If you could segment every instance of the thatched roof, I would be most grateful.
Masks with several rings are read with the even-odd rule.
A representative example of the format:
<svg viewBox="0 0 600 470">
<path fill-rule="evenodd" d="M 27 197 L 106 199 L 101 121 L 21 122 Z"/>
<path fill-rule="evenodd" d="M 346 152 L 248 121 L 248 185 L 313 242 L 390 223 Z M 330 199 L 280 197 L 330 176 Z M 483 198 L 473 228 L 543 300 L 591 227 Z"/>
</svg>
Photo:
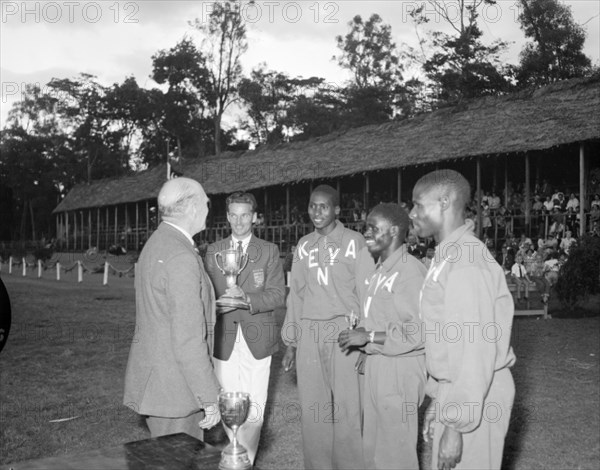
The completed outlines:
<svg viewBox="0 0 600 470">
<path fill-rule="evenodd" d="M 446 108 L 405 121 L 396 121 L 347 130 L 310 140 L 260 148 L 253 151 L 225 153 L 220 157 L 184 164 L 183 174 L 200 181 L 208 194 L 217 194 L 319 178 L 343 176 L 375 170 L 404 167 L 461 158 L 549 149 L 555 146 L 600 139 L 600 76 L 591 78 L 559 82 L 550 86 L 500 97 L 489 97 L 473 101 L 458 107 Z M 59 212 L 145 200 L 155 198 L 161 185 L 165 181 L 166 169 L 162 166 L 129 177 L 101 181 L 75 186 L 53 212 Z"/>
</svg>

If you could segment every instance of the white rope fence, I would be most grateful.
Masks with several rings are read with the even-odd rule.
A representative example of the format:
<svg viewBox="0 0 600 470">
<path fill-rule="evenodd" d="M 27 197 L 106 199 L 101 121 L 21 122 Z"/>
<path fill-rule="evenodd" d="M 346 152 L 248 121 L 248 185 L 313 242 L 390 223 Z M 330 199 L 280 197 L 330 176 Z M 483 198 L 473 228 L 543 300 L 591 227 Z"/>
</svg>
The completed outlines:
<svg viewBox="0 0 600 470">
<path fill-rule="evenodd" d="M 3 264 L 8 264 L 8 274 L 13 276 L 13 270 L 17 270 L 20 266 L 21 276 L 25 278 L 28 274 L 28 267 L 33 274 L 37 271 L 37 278 L 42 278 L 44 271 L 51 269 L 55 270 L 57 282 L 61 280 L 61 273 L 68 273 L 77 268 L 77 283 L 83 282 L 83 276 L 84 272 L 91 273 L 96 273 L 103 272 L 103 276 L 102 285 L 108 285 L 109 274 L 117 275 L 120 277 L 135 272 L 135 263 L 126 269 L 120 269 L 114 266 L 106 259 L 103 264 L 98 264 L 89 266 L 79 259 L 68 266 L 61 264 L 59 260 L 52 263 L 45 262 L 40 259 L 33 262 L 29 262 L 23 257 L 19 259 L 10 256 L 7 262 L 0 260 L 0 271 L 1 273 Z"/>
</svg>

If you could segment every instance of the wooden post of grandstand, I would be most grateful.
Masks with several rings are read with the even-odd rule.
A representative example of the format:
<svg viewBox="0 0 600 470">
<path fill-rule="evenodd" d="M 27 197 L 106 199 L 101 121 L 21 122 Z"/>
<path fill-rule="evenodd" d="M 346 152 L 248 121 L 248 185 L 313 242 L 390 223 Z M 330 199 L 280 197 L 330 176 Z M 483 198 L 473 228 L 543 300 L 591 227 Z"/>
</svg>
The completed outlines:
<svg viewBox="0 0 600 470">
<path fill-rule="evenodd" d="M 505 209 L 508 210 L 508 156 L 506 156 L 505 159 L 505 163 L 504 182 L 504 186 L 505 190 L 504 193 L 505 193 L 504 204 Z"/>
<path fill-rule="evenodd" d="M 77 250 L 77 232 L 78 228 L 77 221 L 77 214 L 75 210 L 73 214 L 74 226 L 74 234 L 73 249 L 76 250 Z"/>
<path fill-rule="evenodd" d="M 136 252 L 139 248 L 139 202 L 135 202 L 135 222 L 136 226 L 135 235 L 135 250 Z"/>
<path fill-rule="evenodd" d="M 290 215 L 290 184 L 286 185 L 286 222 L 285 220 L 286 225 L 289 225 L 291 220 Z"/>
<path fill-rule="evenodd" d="M 96 232 L 96 245 L 95 245 L 98 250 L 100 249 L 100 209 L 98 206 L 97 211 L 97 216 L 96 225 L 97 223 Z"/>
<path fill-rule="evenodd" d="M 91 209 L 88 209 L 88 249 L 92 247 L 92 218 Z"/>
<path fill-rule="evenodd" d="M 531 212 L 530 189 L 530 164 L 529 153 L 526 153 L 525 156 L 525 215 L 525 230 L 526 236 L 530 236 L 531 220 Z"/>
<path fill-rule="evenodd" d="M 8 273 L 11 274 L 12 274 L 12 263 L 13 261 L 12 256 L 9 256 L 9 261 L 8 265 L 9 263 L 8 270 L 9 268 Z"/>
<path fill-rule="evenodd" d="M 478 238 L 481 238 L 482 232 L 482 208 L 481 201 L 482 203 L 481 185 L 481 161 L 480 157 L 476 157 L 476 183 L 477 205 L 477 234 Z"/>
<path fill-rule="evenodd" d="M 265 230 L 269 222 L 268 209 L 268 196 L 267 189 L 265 186 L 264 190 L 263 199 L 263 216 L 264 222 L 263 224 L 265 228 Z M 266 235 L 266 230 L 265 233 Z"/>
<path fill-rule="evenodd" d="M 22 259 L 22 276 L 25 277 L 26 277 L 26 267 L 27 269 L 26 260 L 24 256 Z"/>
<path fill-rule="evenodd" d="M 106 210 L 106 214 L 105 233 L 105 249 L 108 250 L 109 242 L 108 243 L 109 231 L 109 209 L 107 205 Z"/>
<path fill-rule="evenodd" d="M 69 227 L 69 220 L 68 211 L 66 211 L 65 213 L 65 217 L 66 233 L 65 231 L 66 237 L 66 248 L 68 252 L 69 250 L 69 240 L 70 236 Z"/>
<path fill-rule="evenodd" d="M 59 262 L 57 262 L 56 265 L 56 280 L 59 281 L 60 281 L 60 269 L 61 267 Z"/>
<path fill-rule="evenodd" d="M 401 198 L 401 170 L 402 169 L 398 168 L 397 173 L 397 203 L 400 205 L 402 201 Z"/>
<path fill-rule="evenodd" d="M 118 232 L 117 234 L 118 228 L 118 205 L 115 205 L 115 210 L 114 229 L 114 239 L 113 243 L 116 245 L 118 241 Z"/>
<path fill-rule="evenodd" d="M 82 263 L 79 259 L 77 262 L 78 266 L 78 283 L 81 283 L 83 279 L 83 268 Z"/>
<path fill-rule="evenodd" d="M 579 183 L 579 208 L 580 220 L 579 235 L 581 238 L 585 233 L 586 227 L 585 212 L 584 214 L 586 196 L 585 191 L 585 152 L 584 143 L 580 143 L 580 155 L 579 164 L 580 168 Z"/>
<path fill-rule="evenodd" d="M 38 278 L 41 278 L 42 276 L 42 263 L 41 259 L 36 260 L 38 261 Z"/>
<path fill-rule="evenodd" d="M 108 275 L 109 265 L 108 261 L 105 261 L 103 279 L 103 285 L 107 285 L 108 283 Z"/>
<path fill-rule="evenodd" d="M 368 214 L 369 208 L 369 200 L 370 186 L 370 182 L 369 173 L 365 173 L 364 188 L 363 200 L 364 204 L 364 209 Z"/>
</svg>

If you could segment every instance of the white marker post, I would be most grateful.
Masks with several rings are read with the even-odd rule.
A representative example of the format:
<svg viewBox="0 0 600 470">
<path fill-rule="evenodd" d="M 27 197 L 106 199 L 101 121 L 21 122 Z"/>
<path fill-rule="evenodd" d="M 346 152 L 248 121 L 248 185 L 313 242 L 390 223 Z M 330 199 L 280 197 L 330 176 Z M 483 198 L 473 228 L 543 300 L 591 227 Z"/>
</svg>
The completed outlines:
<svg viewBox="0 0 600 470">
<path fill-rule="evenodd" d="M 42 276 L 42 263 L 41 259 L 38 259 L 38 278 L 41 278 Z"/>
<path fill-rule="evenodd" d="M 13 259 L 12 261 L 12 256 L 10 256 L 9 259 L 9 274 L 12 274 L 12 265 Z"/>
<path fill-rule="evenodd" d="M 59 281 L 60 281 L 60 269 L 61 267 L 59 262 L 57 262 L 56 265 L 56 280 Z"/>
<path fill-rule="evenodd" d="M 22 276 L 25 277 L 26 277 L 27 271 L 26 272 L 27 267 L 25 258 L 23 256 L 22 261 Z"/>
<path fill-rule="evenodd" d="M 77 261 L 78 265 L 78 283 L 81 283 L 83 279 L 83 269 L 82 264 L 80 260 Z"/>
<path fill-rule="evenodd" d="M 103 285 L 107 285 L 108 283 L 108 273 L 109 265 L 108 261 L 105 261 L 104 270 L 103 281 Z"/>
</svg>

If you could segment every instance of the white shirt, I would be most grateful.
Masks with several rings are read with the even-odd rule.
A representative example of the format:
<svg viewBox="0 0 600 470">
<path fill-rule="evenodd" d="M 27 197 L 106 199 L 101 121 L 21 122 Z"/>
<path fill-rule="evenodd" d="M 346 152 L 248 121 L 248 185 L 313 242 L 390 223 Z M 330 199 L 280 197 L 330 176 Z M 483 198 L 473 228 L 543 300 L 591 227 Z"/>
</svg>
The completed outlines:
<svg viewBox="0 0 600 470">
<path fill-rule="evenodd" d="M 252 235 L 250 233 L 244 240 L 240 240 L 242 241 L 242 245 L 243 253 L 247 253 L 247 249 Z M 237 249 L 238 245 L 239 239 L 238 239 L 232 235 L 231 238 L 232 242 L 231 244 L 231 248 L 236 249 Z"/>
<path fill-rule="evenodd" d="M 579 205 L 579 202 L 577 198 L 573 198 L 568 200 L 566 207 L 568 209 L 570 208 L 577 209 Z"/>
<path fill-rule="evenodd" d="M 186 236 L 186 237 L 190 242 L 193 245 L 191 246 L 195 246 L 195 243 L 192 237 L 187 231 L 180 227 L 172 223 L 167 221 L 163 221 L 164 223 L 169 225 L 173 227 L 179 231 Z"/>
<path fill-rule="evenodd" d="M 515 263 L 512 267 L 511 272 L 514 276 L 518 278 L 524 278 L 527 272 L 526 269 L 523 265 L 519 263 Z"/>
</svg>

